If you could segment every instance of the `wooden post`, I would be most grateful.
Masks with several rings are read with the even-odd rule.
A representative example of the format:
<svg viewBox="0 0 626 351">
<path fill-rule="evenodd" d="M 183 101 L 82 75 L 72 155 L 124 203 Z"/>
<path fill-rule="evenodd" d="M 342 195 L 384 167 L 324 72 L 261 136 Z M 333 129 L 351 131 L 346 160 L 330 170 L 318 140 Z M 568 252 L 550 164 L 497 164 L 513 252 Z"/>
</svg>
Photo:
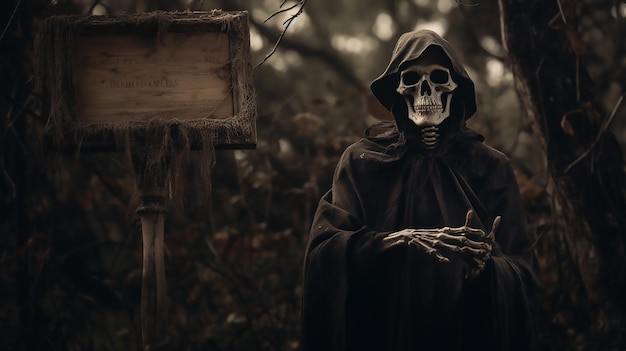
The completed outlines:
<svg viewBox="0 0 626 351">
<path fill-rule="evenodd" d="M 136 210 L 141 222 L 143 254 L 142 264 L 141 313 L 141 331 L 143 350 L 149 351 L 164 349 L 168 341 L 166 330 L 168 310 L 164 252 L 164 228 L 165 218 L 169 210 L 166 182 L 168 165 L 164 164 L 149 170 L 146 167 L 145 151 L 132 155 L 138 189 L 138 202 Z"/>
</svg>

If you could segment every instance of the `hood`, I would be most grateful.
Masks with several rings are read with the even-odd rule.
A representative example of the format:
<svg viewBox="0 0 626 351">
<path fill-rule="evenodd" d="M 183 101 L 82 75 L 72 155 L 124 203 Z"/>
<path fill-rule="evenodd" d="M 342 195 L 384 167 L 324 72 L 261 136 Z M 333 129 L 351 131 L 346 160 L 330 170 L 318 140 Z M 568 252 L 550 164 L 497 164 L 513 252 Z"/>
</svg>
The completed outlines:
<svg viewBox="0 0 626 351">
<path fill-rule="evenodd" d="M 397 109 L 404 112 L 398 116 L 398 112 L 393 108 L 395 103 L 402 101 L 403 97 L 395 91 L 399 83 L 401 66 L 405 63 L 415 60 L 420 56 L 431 46 L 437 46 L 446 54 L 449 59 L 448 67 L 454 80 L 459 85 L 453 96 L 452 105 L 452 113 L 449 119 L 462 117 L 461 120 L 468 120 L 476 111 L 476 104 L 474 84 L 448 42 L 436 33 L 429 30 L 421 30 L 405 33 L 399 38 L 392 54 L 390 62 L 384 73 L 371 83 L 370 89 L 383 106 L 394 114 L 397 123 L 401 119 L 408 119 L 406 115 L 406 109 Z M 406 123 L 398 123 L 399 127 Z"/>
</svg>

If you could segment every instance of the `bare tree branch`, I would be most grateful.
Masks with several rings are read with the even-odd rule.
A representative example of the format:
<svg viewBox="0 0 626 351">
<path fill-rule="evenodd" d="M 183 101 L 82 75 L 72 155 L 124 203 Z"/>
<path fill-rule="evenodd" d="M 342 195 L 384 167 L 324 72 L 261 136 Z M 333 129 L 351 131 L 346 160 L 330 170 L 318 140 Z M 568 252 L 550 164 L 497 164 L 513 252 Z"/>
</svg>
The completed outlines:
<svg viewBox="0 0 626 351">
<path fill-rule="evenodd" d="M 21 0 L 18 0 L 18 1 L 10 18 L 5 27 L 3 31 L 0 35 L 0 43 L 4 37 L 14 18 L 21 3 Z"/>
<path fill-rule="evenodd" d="M 302 7 L 305 5 L 301 3 L 297 3 L 289 7 L 278 11 L 269 16 L 264 22 L 265 23 L 272 19 L 273 18 L 278 15 L 289 11 L 301 5 L 301 7 L 300 11 L 285 22 L 284 24 L 288 21 L 289 21 L 298 16 L 301 13 Z M 281 3 L 281 7 L 283 6 Z"/>
<path fill-rule="evenodd" d="M 264 23 L 268 21 L 275 16 L 295 8 L 299 5 L 300 6 L 297 12 L 288 19 L 283 23 L 284 27 L 283 31 L 282 31 L 269 54 L 266 55 L 263 60 L 256 65 L 255 69 L 268 60 L 276 51 L 280 43 L 283 39 L 287 31 L 295 19 L 303 13 L 304 7 L 306 4 L 307 0 L 300 0 L 297 4 L 285 9 L 277 11 L 265 20 Z M 285 0 L 281 3 L 280 8 L 287 2 Z"/>
<path fill-rule="evenodd" d="M 281 48 L 293 50 L 306 57 L 314 57 L 322 61 L 335 71 L 351 85 L 359 89 L 363 89 L 365 85 L 355 74 L 353 68 L 349 66 L 339 58 L 337 54 L 308 45 L 298 41 L 283 37 L 281 41 Z M 262 36 L 270 40 L 272 40 L 280 34 L 257 22 L 251 18 L 250 22 Z"/>
<path fill-rule="evenodd" d="M 564 173 L 568 173 L 570 169 L 574 166 L 587 156 L 591 152 L 601 139 L 607 129 L 617 113 L 623 101 L 624 97 L 625 96 L 621 96 L 618 101 L 611 114 L 609 118 L 604 121 L 595 139 L 584 153 L 582 154 L 568 166 L 565 168 Z"/>
</svg>

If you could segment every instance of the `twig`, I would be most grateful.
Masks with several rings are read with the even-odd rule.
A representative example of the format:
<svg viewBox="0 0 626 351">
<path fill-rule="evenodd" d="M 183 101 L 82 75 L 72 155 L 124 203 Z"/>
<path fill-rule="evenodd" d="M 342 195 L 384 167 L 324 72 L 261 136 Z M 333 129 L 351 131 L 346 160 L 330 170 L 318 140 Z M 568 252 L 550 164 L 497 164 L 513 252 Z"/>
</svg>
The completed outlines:
<svg viewBox="0 0 626 351">
<path fill-rule="evenodd" d="M 544 150 L 547 156 L 549 150 L 548 150 L 550 142 L 550 135 L 549 130 L 548 123 L 546 118 L 542 118 L 542 123 L 544 139 L 545 150 Z M 540 72 L 543 68 L 543 66 L 545 62 L 545 56 L 542 56 L 542 57 L 536 70 L 535 71 L 535 78 L 537 82 L 541 82 Z M 545 106 L 541 105 L 540 109 L 545 110 Z M 542 89 L 540 84 L 539 89 L 541 93 Z M 544 110 L 543 113 L 545 116 L 545 112 Z"/>
<path fill-rule="evenodd" d="M 297 7 L 300 3 L 297 3 L 285 9 L 280 10 L 274 13 L 262 22 L 265 23 L 266 23 L 273 18 L 278 15 L 289 11 Z M 281 6 L 282 8 L 282 5 Z"/>
<path fill-rule="evenodd" d="M 18 1 L 11 16 L 2 33 L 0 36 L 0 43 L 4 37 L 14 18 L 21 3 L 21 0 L 18 0 Z"/>
<path fill-rule="evenodd" d="M 310 45 L 301 41 L 294 40 L 290 40 L 290 38 L 284 38 L 282 45 L 283 47 L 297 52 L 302 56 L 308 59 L 314 58 L 318 59 L 327 65 L 339 75 L 357 89 L 364 89 L 364 86 L 359 77 L 355 75 L 353 68 L 349 66 L 334 52 Z M 267 39 L 271 40 L 278 34 L 267 27 L 255 22 L 253 18 L 250 18 L 250 22 L 258 31 L 260 35 Z"/>
<path fill-rule="evenodd" d="M 576 77 L 575 75 L 576 81 L 575 79 L 576 85 L 576 99 L 577 103 L 580 103 L 580 58 L 578 54 L 576 54 Z"/>
<path fill-rule="evenodd" d="M 609 118 L 605 120 L 600 129 L 595 139 L 586 151 L 575 160 L 565 169 L 564 173 L 566 173 L 575 165 L 587 156 L 596 145 L 599 141 L 606 130 L 616 115 L 618 110 L 622 103 L 625 95 L 621 95 Z"/>
<path fill-rule="evenodd" d="M 9 132 L 13 133 L 15 137 L 14 142 L 18 145 L 22 152 L 24 156 L 27 156 L 28 152 L 26 145 L 22 139 L 19 133 L 14 126 L 14 122 L 25 112 L 28 101 L 29 97 L 19 111 L 14 114 L 15 118 L 10 118 L 13 114 L 13 106 L 20 107 L 16 105 L 18 104 L 10 105 L 7 114 L 8 121 L 2 134 L 0 138 L 4 140 L 6 136 Z M 13 100 L 7 99 L 10 103 Z"/>
<path fill-rule="evenodd" d="M 281 10 L 271 15 L 266 21 L 278 14 L 292 9 L 300 5 L 300 7 L 297 12 L 284 22 L 283 21 L 284 28 L 275 43 L 270 53 L 265 56 L 254 68 L 255 69 L 268 60 L 276 51 L 279 45 L 286 33 L 288 29 L 295 19 L 303 13 L 307 0 L 300 0 L 296 5 L 289 7 L 291 8 Z M 280 6 L 281 8 L 286 2 L 286 0 L 283 0 Z"/>
<path fill-rule="evenodd" d="M 556 1 L 558 5 L 559 11 L 562 18 L 564 24 L 567 24 L 566 16 L 565 15 L 560 0 L 556 0 Z"/>
<path fill-rule="evenodd" d="M 3 175 L 6 181 L 10 186 L 11 190 L 9 196 L 10 199 L 12 200 L 16 198 L 16 194 L 17 194 L 16 190 L 16 186 L 11 177 L 4 166 L 5 165 L 2 165 L 2 169 Z"/>
<path fill-rule="evenodd" d="M 111 195 L 123 204 L 127 204 L 130 202 L 130 198 L 124 195 L 124 191 L 119 187 L 114 186 L 109 180 L 107 176 L 102 172 L 97 163 L 92 160 L 88 158 L 83 158 L 83 159 L 91 169 Z"/>
<path fill-rule="evenodd" d="M 541 240 L 548 231 L 547 229 L 543 229 L 536 238 L 533 243 L 525 252 L 526 253 L 533 251 L 537 246 Z"/>
</svg>

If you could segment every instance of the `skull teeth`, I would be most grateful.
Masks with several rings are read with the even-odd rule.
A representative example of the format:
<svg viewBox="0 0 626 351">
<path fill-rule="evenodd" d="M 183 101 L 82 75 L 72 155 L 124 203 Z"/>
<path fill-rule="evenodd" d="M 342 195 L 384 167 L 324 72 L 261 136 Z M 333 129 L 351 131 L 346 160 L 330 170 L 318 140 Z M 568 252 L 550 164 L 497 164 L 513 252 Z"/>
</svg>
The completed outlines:
<svg viewBox="0 0 626 351">
<path fill-rule="evenodd" d="M 414 106 L 414 110 L 418 112 L 441 112 L 443 108 L 442 105 L 436 104 L 432 105 L 416 105 Z"/>
</svg>

